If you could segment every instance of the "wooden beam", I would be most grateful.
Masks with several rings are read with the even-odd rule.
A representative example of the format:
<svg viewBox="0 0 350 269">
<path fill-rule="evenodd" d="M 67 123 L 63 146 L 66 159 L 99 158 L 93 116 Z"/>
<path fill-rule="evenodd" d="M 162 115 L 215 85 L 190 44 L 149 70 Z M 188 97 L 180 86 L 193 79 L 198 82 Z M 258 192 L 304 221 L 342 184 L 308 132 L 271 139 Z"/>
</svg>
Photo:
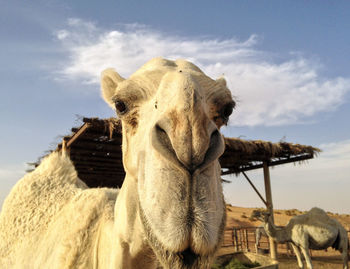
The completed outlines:
<svg viewBox="0 0 350 269">
<path fill-rule="evenodd" d="M 103 157 L 90 155 L 91 156 L 72 154 L 70 157 L 73 162 L 83 163 L 85 162 L 90 164 L 93 165 L 96 163 L 96 165 L 107 164 L 113 164 L 117 166 L 121 164 L 122 164 L 122 158 L 112 158 L 108 156 Z"/>
<path fill-rule="evenodd" d="M 105 136 L 109 138 L 107 139 L 111 139 L 110 137 L 110 133 L 109 129 L 105 129 L 105 127 L 98 128 L 95 126 L 91 126 L 88 131 L 87 136 L 92 137 L 96 137 Z M 117 132 L 113 132 L 112 135 L 113 135 L 112 140 L 117 139 L 120 141 L 122 141 L 122 136 L 121 134 Z"/>
<path fill-rule="evenodd" d="M 228 164 L 227 166 L 221 165 L 222 168 L 226 168 L 229 170 L 221 173 L 224 175 L 238 173 L 251 170 L 263 168 L 264 164 L 263 163 L 257 164 L 253 164 L 249 163 L 252 161 L 247 161 L 247 165 L 244 165 L 244 160 L 243 163 L 240 159 L 241 164 L 234 167 L 228 167 Z M 279 165 L 295 162 L 303 161 L 314 158 L 313 154 L 306 154 L 304 155 L 287 158 L 280 158 L 273 160 L 269 160 L 268 165 L 269 167 Z M 245 167 L 241 168 L 243 165 L 244 166 Z M 241 167 L 239 168 L 235 168 L 237 167 Z"/>
<path fill-rule="evenodd" d="M 276 160 L 273 160 L 269 161 L 269 166 L 272 166 L 284 164 L 294 162 L 302 161 L 306 160 L 311 159 L 314 157 L 313 154 L 309 154 L 309 153 L 307 154 L 299 155 L 294 157 L 290 157 L 285 159 L 281 158 Z"/>
<path fill-rule="evenodd" d="M 109 143 L 100 143 L 93 141 L 85 142 L 81 142 L 79 141 L 72 146 L 71 150 L 78 150 L 82 149 L 96 151 L 112 151 L 121 152 L 121 145 L 117 144 Z"/>
<path fill-rule="evenodd" d="M 90 174 L 90 173 L 105 174 L 124 174 L 125 172 L 126 171 L 122 168 L 113 168 L 115 169 L 110 168 L 94 167 L 82 165 L 76 165 L 76 170 L 79 172 Z"/>
<path fill-rule="evenodd" d="M 265 206 L 269 205 L 267 203 L 260 193 L 248 177 L 245 173 L 244 170 L 242 173 L 246 179 L 255 191 L 265 205 Z"/>
<path fill-rule="evenodd" d="M 90 127 L 90 124 L 89 123 L 85 123 L 67 142 L 67 148 L 71 146 L 79 137 L 80 136 Z"/>
<path fill-rule="evenodd" d="M 101 169 L 115 171 L 124 170 L 124 167 L 122 163 L 115 164 L 111 163 L 106 163 L 104 164 L 100 162 L 100 163 L 84 161 L 80 161 L 72 160 L 75 167 L 85 167 L 88 169 Z"/>
<path fill-rule="evenodd" d="M 106 137 L 104 136 L 97 137 L 93 136 L 88 136 L 87 132 L 85 132 L 83 136 L 79 137 L 79 138 L 76 144 L 87 144 L 92 143 L 96 145 L 112 145 L 121 147 L 121 141 L 118 141 L 118 139 L 114 139 L 110 140 L 109 139 L 105 140 L 101 139 L 101 137 Z"/>
<path fill-rule="evenodd" d="M 94 150 L 78 149 L 74 148 L 71 152 L 71 156 L 74 155 L 78 156 L 91 157 L 101 157 L 111 159 L 117 159 L 121 160 L 122 153 L 120 149 L 120 151 L 112 151 Z"/>
<path fill-rule="evenodd" d="M 108 176 L 100 175 L 97 177 L 96 175 L 86 174 L 79 174 L 79 178 L 81 178 L 81 180 L 86 181 L 84 180 L 91 182 L 96 181 L 98 185 L 99 180 L 100 181 L 107 182 L 113 182 L 119 184 L 119 183 L 122 184 L 124 180 L 125 177 L 125 173 L 124 175 L 118 175 Z"/>
<path fill-rule="evenodd" d="M 269 166 L 267 162 L 264 162 L 263 165 L 264 180 L 266 197 L 267 207 L 268 210 L 271 215 L 272 221 L 274 224 L 273 206 L 272 197 L 271 184 L 270 179 Z M 269 236 L 270 250 L 270 255 L 272 259 L 276 261 L 277 259 L 277 251 L 276 244 L 272 238 L 270 237 Z"/>
</svg>

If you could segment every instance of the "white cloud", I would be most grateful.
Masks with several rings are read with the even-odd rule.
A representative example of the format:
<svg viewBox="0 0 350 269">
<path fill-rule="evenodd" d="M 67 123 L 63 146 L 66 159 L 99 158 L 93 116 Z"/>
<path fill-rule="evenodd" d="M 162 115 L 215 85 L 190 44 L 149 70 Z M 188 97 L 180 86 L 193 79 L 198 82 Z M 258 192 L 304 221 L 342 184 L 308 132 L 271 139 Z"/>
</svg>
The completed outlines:
<svg viewBox="0 0 350 269">
<path fill-rule="evenodd" d="M 56 35 L 59 40 L 63 40 L 67 38 L 69 35 L 68 31 L 64 30 L 61 30 L 57 32 Z"/>
<path fill-rule="evenodd" d="M 310 169 L 317 171 L 320 175 L 326 171 L 328 171 L 338 178 L 338 179 L 342 179 L 350 181 L 350 140 L 346 140 L 344 141 L 336 142 L 332 143 L 322 144 L 318 147 L 324 151 L 320 153 L 320 157 L 315 160 Z"/>
<path fill-rule="evenodd" d="M 224 74 L 233 93 L 239 100 L 236 112 L 232 118 L 230 124 L 251 126 L 260 125 L 283 125 L 303 122 L 320 112 L 333 110 L 343 103 L 346 95 L 350 89 L 350 79 L 341 77 L 329 79 L 321 78 L 318 72 L 320 66 L 298 55 L 292 55 L 290 59 L 280 63 L 274 63 L 268 53 L 255 48 L 259 39 L 255 34 L 245 41 L 239 41 L 235 39 L 222 40 L 206 38 L 193 38 L 167 35 L 137 24 L 120 26 L 115 30 L 111 31 L 100 29 L 94 24 L 77 19 L 69 19 L 67 28 L 59 31 L 55 34 L 68 51 L 69 57 L 64 69 L 60 72 L 65 78 L 78 79 L 84 83 L 99 83 L 99 73 L 105 68 L 113 67 L 122 75 L 126 77 L 130 75 L 151 58 L 161 56 L 172 59 L 179 58 L 185 58 L 195 63 L 205 72 L 214 78 Z"/>
</svg>

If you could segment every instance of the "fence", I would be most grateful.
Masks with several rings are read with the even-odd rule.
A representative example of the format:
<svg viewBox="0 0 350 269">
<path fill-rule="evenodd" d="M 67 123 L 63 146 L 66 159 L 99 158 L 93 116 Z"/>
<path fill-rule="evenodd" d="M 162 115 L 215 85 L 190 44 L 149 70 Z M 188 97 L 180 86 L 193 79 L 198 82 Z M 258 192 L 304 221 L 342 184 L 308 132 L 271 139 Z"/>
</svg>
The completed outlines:
<svg viewBox="0 0 350 269">
<path fill-rule="evenodd" d="M 255 251 L 256 241 L 256 228 L 258 227 L 234 227 L 225 230 L 223 243 L 223 247 L 233 247 L 235 252 L 236 251 Z M 262 236 L 260 242 L 259 241 L 260 248 L 267 249 L 269 249 L 269 242 L 267 238 L 267 237 Z"/>
<path fill-rule="evenodd" d="M 243 251 L 252 252 L 256 251 L 256 231 L 257 227 L 232 227 L 225 230 L 223 243 L 222 247 L 233 247 L 233 251 Z M 262 236 L 259 242 L 259 248 L 263 252 L 267 253 L 269 250 L 269 241 L 266 236 Z M 283 254 L 283 252 L 288 254 L 289 249 L 286 244 L 278 244 L 278 252 Z M 348 231 L 348 237 L 350 241 L 350 231 Z"/>
</svg>

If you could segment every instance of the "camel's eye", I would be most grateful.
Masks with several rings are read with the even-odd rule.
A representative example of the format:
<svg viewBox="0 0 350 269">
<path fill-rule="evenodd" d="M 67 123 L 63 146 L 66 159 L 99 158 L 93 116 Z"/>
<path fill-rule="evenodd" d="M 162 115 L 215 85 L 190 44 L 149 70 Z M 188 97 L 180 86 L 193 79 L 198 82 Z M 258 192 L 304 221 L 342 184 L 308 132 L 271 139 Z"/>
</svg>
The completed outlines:
<svg viewBox="0 0 350 269">
<path fill-rule="evenodd" d="M 235 106 L 235 102 L 233 101 L 228 103 L 227 103 L 223 106 L 217 112 L 217 114 L 214 118 L 213 116 L 213 120 L 215 123 L 219 128 L 223 125 L 227 125 L 229 118 L 229 117 L 232 113 Z"/>
<path fill-rule="evenodd" d="M 230 115 L 232 114 L 234 106 L 234 103 L 229 103 L 227 104 L 223 107 L 221 111 L 221 115 L 223 118 L 223 119 L 227 121 Z"/>
<path fill-rule="evenodd" d="M 126 105 L 123 101 L 117 100 L 115 103 L 115 107 L 117 112 L 122 115 L 123 114 L 125 114 L 126 113 L 128 109 Z"/>
</svg>

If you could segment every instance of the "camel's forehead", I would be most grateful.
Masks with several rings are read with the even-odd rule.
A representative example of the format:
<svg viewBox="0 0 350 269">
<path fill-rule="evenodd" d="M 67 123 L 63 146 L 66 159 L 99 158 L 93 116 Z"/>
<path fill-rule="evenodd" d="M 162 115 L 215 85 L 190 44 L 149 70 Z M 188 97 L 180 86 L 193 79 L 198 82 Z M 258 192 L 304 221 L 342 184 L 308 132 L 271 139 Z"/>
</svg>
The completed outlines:
<svg viewBox="0 0 350 269">
<path fill-rule="evenodd" d="M 154 93 L 154 90 L 158 89 L 159 84 L 163 81 L 170 81 L 175 84 L 181 80 L 194 81 L 200 85 L 204 89 L 212 89 L 217 87 L 215 80 L 212 79 L 204 74 L 197 66 L 192 63 L 185 60 L 180 59 L 175 61 L 169 60 L 162 58 L 154 58 L 148 62 L 132 75 L 129 80 L 133 81 Z"/>
<path fill-rule="evenodd" d="M 183 74 L 187 74 L 192 75 L 196 77 L 207 77 L 197 66 L 192 63 L 185 60 L 180 59 L 175 61 L 169 60 L 162 58 L 154 58 L 145 64 L 130 77 L 131 80 L 152 80 L 153 82 L 160 81 L 164 76 L 166 74 L 177 72 L 183 72 Z"/>
<path fill-rule="evenodd" d="M 141 73 L 149 71 L 161 71 L 165 72 L 177 70 L 181 70 L 189 72 L 196 72 L 203 73 L 197 66 L 190 62 L 183 59 L 179 59 L 174 61 L 162 58 L 158 57 L 160 58 L 156 58 L 152 59 L 142 66 L 135 74 Z"/>
</svg>

